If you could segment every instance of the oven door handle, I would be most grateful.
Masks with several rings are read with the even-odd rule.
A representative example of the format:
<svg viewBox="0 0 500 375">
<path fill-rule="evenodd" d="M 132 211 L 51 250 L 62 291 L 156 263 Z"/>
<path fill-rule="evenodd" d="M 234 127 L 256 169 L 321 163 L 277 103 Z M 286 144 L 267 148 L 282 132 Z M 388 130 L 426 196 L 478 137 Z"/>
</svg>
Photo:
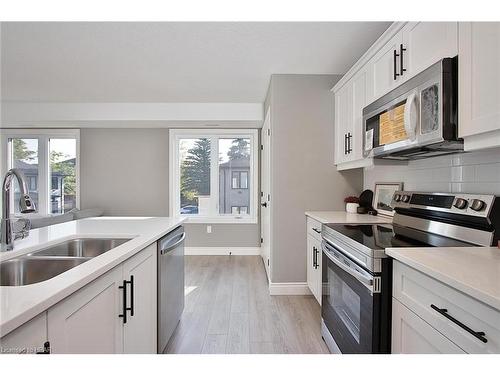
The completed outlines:
<svg viewBox="0 0 500 375">
<path fill-rule="evenodd" d="M 334 249 L 329 249 L 322 241 L 322 249 L 324 254 L 337 266 L 349 274 L 354 277 L 372 291 L 374 279 L 373 276 L 368 274 L 364 275 L 358 271 L 340 261 L 330 254 L 330 252 L 337 252 L 343 258 L 345 257 Z"/>
</svg>

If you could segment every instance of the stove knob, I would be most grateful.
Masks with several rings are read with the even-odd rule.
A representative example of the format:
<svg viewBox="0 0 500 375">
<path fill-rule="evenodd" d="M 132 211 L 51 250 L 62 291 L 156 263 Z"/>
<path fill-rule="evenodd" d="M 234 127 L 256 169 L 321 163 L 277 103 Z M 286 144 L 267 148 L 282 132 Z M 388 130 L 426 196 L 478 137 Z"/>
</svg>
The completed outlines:
<svg viewBox="0 0 500 375">
<path fill-rule="evenodd" d="M 394 200 L 395 202 L 399 202 L 401 199 L 401 195 L 399 194 L 395 194 L 394 196 Z"/>
<path fill-rule="evenodd" d="M 484 201 L 478 199 L 474 199 L 471 204 L 470 207 L 472 210 L 477 211 L 481 211 L 486 205 Z"/>
<path fill-rule="evenodd" d="M 461 198 L 457 198 L 454 204 L 454 208 L 455 207 L 459 209 L 465 209 L 467 207 L 468 203 L 466 199 Z"/>
<path fill-rule="evenodd" d="M 410 200 L 410 196 L 408 195 L 403 195 L 402 197 L 402 201 L 405 203 L 409 202 Z"/>
</svg>

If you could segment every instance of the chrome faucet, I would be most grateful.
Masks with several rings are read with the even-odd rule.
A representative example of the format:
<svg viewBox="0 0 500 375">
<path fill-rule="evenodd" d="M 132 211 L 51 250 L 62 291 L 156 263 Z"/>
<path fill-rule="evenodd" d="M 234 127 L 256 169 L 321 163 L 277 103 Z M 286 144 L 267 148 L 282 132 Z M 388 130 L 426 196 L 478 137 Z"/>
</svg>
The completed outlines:
<svg viewBox="0 0 500 375">
<path fill-rule="evenodd" d="M 2 213 L 0 239 L 0 251 L 9 251 L 13 249 L 14 236 L 10 216 L 10 195 L 11 185 L 13 177 L 16 177 L 18 181 L 21 194 L 21 197 L 19 201 L 20 213 L 27 213 L 34 212 L 36 209 L 35 205 L 28 193 L 28 189 L 24 175 L 20 169 L 14 168 L 8 171 L 3 180 L 2 189 Z"/>
</svg>

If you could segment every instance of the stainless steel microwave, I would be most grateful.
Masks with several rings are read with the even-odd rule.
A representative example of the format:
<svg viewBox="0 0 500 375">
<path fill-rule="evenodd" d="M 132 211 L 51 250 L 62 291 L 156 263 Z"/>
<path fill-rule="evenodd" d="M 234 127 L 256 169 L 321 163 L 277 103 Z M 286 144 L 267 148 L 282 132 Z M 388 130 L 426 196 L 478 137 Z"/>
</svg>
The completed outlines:
<svg viewBox="0 0 500 375">
<path fill-rule="evenodd" d="M 385 95 L 363 109 L 363 123 L 364 131 L 363 144 L 364 156 L 372 156 L 376 158 L 396 159 L 403 160 L 418 159 L 463 151 L 463 140 L 458 138 L 458 75 L 457 71 L 458 57 L 443 59 Z"/>
</svg>

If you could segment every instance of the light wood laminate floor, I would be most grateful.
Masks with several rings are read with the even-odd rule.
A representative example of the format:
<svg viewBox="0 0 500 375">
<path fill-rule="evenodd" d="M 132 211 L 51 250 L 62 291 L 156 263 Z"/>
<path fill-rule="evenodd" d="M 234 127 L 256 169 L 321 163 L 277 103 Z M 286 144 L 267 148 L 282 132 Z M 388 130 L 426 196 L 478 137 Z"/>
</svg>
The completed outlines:
<svg viewBox="0 0 500 375">
<path fill-rule="evenodd" d="M 320 306 L 312 296 L 270 296 L 264 266 L 259 256 L 186 256 L 186 290 L 185 309 L 181 320 L 166 349 L 166 353 L 208 353 L 213 354 L 236 353 L 329 353 L 320 333 Z"/>
</svg>

